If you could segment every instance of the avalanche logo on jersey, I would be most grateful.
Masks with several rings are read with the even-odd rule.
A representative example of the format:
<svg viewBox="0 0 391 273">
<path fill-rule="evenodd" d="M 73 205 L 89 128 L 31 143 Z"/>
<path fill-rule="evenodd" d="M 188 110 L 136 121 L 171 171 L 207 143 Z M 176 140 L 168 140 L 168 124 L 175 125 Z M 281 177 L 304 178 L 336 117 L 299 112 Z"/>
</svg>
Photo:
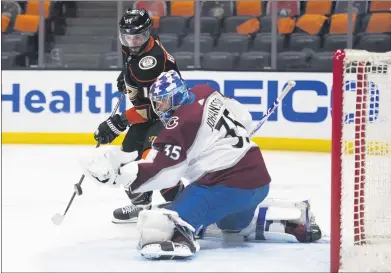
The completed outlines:
<svg viewBox="0 0 391 273">
<path fill-rule="evenodd" d="M 167 123 L 166 128 L 167 129 L 173 129 L 177 127 L 179 118 L 176 116 L 172 116 L 174 117 L 171 117 Z"/>
</svg>

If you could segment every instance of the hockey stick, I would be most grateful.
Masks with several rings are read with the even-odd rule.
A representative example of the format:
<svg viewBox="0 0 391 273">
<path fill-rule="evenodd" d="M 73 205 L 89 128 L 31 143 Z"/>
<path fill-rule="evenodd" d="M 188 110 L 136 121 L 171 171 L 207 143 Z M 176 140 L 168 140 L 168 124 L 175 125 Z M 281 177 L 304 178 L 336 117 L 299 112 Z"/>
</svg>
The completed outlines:
<svg viewBox="0 0 391 273">
<path fill-rule="evenodd" d="M 63 214 L 57 213 L 51 218 L 52 222 L 56 225 L 60 225 L 63 221 L 63 220 L 73 201 L 76 195 L 82 195 L 82 190 L 81 185 L 85 177 L 84 173 L 80 178 L 79 182 L 74 185 L 74 191 L 72 196 Z M 117 111 L 121 102 L 125 95 L 126 94 L 122 93 L 119 99 L 110 116 L 111 117 L 113 117 Z M 100 142 L 98 142 L 96 146 L 97 149 L 100 146 Z"/>
<path fill-rule="evenodd" d="M 267 113 L 263 115 L 262 119 L 258 122 L 256 126 L 251 133 L 250 136 L 253 136 L 255 132 L 259 130 L 263 125 L 268 118 L 275 110 L 279 104 L 284 98 L 287 94 L 296 84 L 296 82 L 291 80 L 292 81 L 289 81 L 287 85 L 282 92 L 278 97 L 273 103 L 271 107 L 267 110 Z"/>
</svg>

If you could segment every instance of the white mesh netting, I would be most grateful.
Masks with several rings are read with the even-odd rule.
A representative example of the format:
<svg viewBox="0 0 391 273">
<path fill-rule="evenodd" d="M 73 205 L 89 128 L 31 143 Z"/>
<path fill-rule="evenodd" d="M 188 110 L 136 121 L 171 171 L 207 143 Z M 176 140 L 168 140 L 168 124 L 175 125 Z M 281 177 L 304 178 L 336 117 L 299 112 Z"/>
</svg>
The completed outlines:
<svg viewBox="0 0 391 273">
<path fill-rule="evenodd" d="M 391 53 L 371 53 L 364 51 L 347 51 L 345 53 L 343 80 L 344 84 L 343 93 L 342 160 L 342 171 L 341 230 L 340 271 L 386 271 L 391 272 Z"/>
</svg>

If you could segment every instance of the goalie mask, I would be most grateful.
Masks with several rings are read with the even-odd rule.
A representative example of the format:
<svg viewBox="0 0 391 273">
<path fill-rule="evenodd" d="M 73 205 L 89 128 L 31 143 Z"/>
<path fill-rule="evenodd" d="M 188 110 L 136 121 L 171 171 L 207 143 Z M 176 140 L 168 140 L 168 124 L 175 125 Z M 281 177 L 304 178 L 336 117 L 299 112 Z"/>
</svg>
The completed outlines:
<svg viewBox="0 0 391 273">
<path fill-rule="evenodd" d="M 119 26 L 120 30 L 119 33 L 119 38 L 122 45 L 128 47 L 131 54 L 136 55 L 140 53 L 146 46 L 150 36 L 150 29 L 152 25 L 152 21 L 147 11 L 143 9 L 137 10 L 128 9 L 123 16 L 120 21 Z"/>
<path fill-rule="evenodd" d="M 182 105 L 188 103 L 191 99 L 191 95 L 186 84 L 179 75 L 176 71 L 172 70 L 167 72 L 163 72 L 155 81 L 150 88 L 150 98 L 153 109 L 156 114 L 160 119 L 165 126 L 171 117 L 173 112 L 177 109 Z"/>
</svg>

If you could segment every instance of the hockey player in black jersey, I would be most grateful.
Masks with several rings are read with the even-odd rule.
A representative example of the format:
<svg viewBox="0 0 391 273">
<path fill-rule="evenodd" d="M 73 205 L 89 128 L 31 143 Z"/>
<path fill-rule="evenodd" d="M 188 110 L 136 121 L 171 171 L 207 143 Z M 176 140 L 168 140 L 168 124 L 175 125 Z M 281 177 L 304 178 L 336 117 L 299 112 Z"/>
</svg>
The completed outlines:
<svg viewBox="0 0 391 273">
<path fill-rule="evenodd" d="M 117 86 L 119 91 L 126 92 L 133 105 L 133 107 L 120 114 L 116 114 L 100 124 L 94 135 L 96 140 L 102 144 L 110 143 L 119 135 L 129 127 L 129 128 L 122 144 L 122 150 L 126 152 L 132 152 L 137 153 L 138 159 L 142 158 L 146 158 L 152 143 L 164 126 L 159 119 L 154 113 L 148 95 L 148 90 L 158 76 L 163 72 L 171 70 L 179 71 L 174 58 L 165 50 L 157 37 L 154 37 L 149 33 L 152 26 L 152 21 L 147 11 L 143 9 L 128 9 L 120 20 L 119 24 L 121 47 L 123 58 L 124 67 L 117 80 Z M 132 194 L 129 190 L 125 190 L 131 201 L 130 205 L 116 209 L 113 213 L 113 223 L 119 223 L 134 222 L 137 218 L 139 212 L 143 209 L 151 209 L 152 192 L 148 192 L 139 194 Z M 177 185 L 171 188 L 160 191 L 166 201 L 173 201 L 183 189 L 183 183 L 179 181 Z"/>
</svg>

